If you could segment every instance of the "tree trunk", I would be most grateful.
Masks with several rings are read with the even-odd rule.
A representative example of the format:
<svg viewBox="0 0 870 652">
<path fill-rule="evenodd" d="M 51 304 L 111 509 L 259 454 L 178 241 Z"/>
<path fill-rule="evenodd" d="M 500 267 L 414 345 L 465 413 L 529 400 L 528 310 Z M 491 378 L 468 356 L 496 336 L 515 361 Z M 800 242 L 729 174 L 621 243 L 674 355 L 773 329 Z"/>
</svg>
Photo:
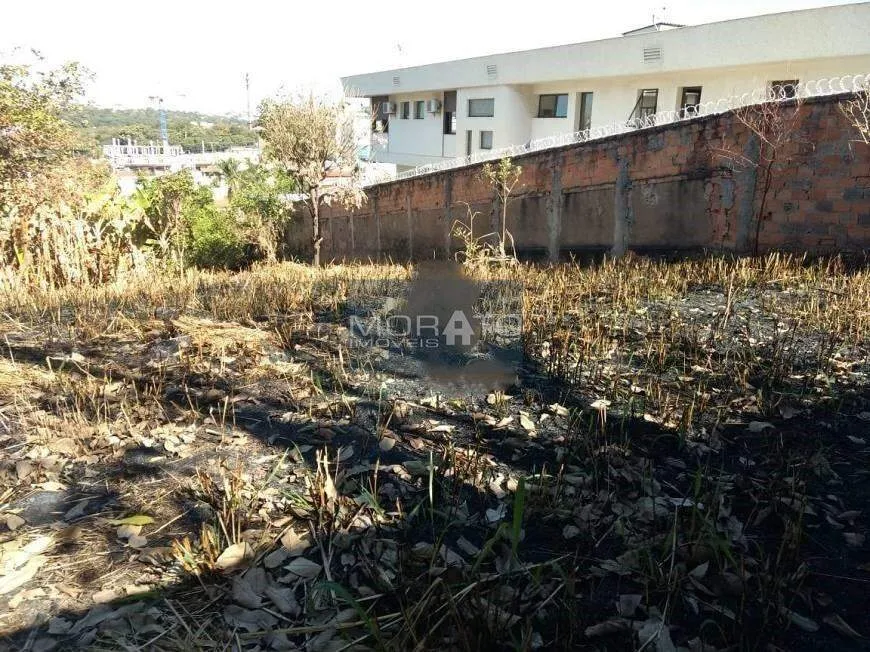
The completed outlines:
<svg viewBox="0 0 870 652">
<path fill-rule="evenodd" d="M 316 268 L 320 266 L 320 251 L 322 239 L 320 235 L 319 202 L 319 197 L 316 193 L 312 193 L 311 202 L 311 210 L 313 234 L 312 236 L 313 250 L 313 264 Z"/>
</svg>

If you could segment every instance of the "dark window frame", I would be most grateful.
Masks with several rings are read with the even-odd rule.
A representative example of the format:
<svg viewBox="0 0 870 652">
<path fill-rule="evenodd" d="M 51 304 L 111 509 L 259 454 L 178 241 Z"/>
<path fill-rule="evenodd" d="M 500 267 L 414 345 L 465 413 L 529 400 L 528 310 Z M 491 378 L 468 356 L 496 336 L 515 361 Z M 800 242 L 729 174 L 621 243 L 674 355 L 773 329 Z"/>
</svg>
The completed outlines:
<svg viewBox="0 0 870 652">
<path fill-rule="evenodd" d="M 467 114 L 469 118 L 484 117 L 494 117 L 494 98 L 469 98 L 467 105 Z M 482 102 L 490 102 L 490 113 L 476 113 L 472 111 L 473 102 Z"/>
<path fill-rule="evenodd" d="M 696 112 L 687 109 L 689 107 L 697 107 L 701 102 L 703 87 L 701 86 L 690 86 L 681 88 L 680 100 L 678 109 L 681 116 L 692 115 Z M 696 103 L 692 104 L 688 104 L 686 100 L 689 93 L 697 93 L 698 98 Z"/>
<path fill-rule="evenodd" d="M 494 134 L 492 130 L 481 130 L 479 138 L 479 149 L 484 150 L 492 150 L 493 148 Z M 489 134 L 489 145 L 484 145 L 484 134 Z"/>
<path fill-rule="evenodd" d="M 455 111 L 444 111 L 444 126 L 443 135 L 456 135 L 457 120 Z"/>
<path fill-rule="evenodd" d="M 413 116 L 415 120 L 420 119 L 424 119 L 426 110 L 426 104 L 425 100 L 415 100 L 414 103 L 414 114 Z"/>
<path fill-rule="evenodd" d="M 658 99 L 659 89 L 657 88 L 639 89 L 638 100 L 635 115 L 636 118 L 640 118 L 656 114 L 658 107 Z M 644 100 L 650 97 L 653 99 L 652 106 L 646 105 Z"/>
<path fill-rule="evenodd" d="M 592 107 L 594 102 L 594 92 L 581 92 L 579 95 L 578 118 L 578 131 L 584 131 L 591 128 Z"/>
<path fill-rule="evenodd" d="M 404 101 L 400 103 L 400 119 L 410 119 L 410 101 Z"/>
<path fill-rule="evenodd" d="M 552 119 L 562 119 L 568 117 L 568 93 L 552 93 L 550 94 L 539 94 L 539 101 L 537 118 Z M 554 98 L 553 102 L 552 115 L 544 115 L 543 103 L 545 99 Z M 564 115 L 558 115 L 559 98 L 564 98 Z"/>
<path fill-rule="evenodd" d="M 457 91 L 445 91 L 443 95 L 443 128 L 442 130 L 444 135 L 456 135 L 457 131 Z"/>
</svg>

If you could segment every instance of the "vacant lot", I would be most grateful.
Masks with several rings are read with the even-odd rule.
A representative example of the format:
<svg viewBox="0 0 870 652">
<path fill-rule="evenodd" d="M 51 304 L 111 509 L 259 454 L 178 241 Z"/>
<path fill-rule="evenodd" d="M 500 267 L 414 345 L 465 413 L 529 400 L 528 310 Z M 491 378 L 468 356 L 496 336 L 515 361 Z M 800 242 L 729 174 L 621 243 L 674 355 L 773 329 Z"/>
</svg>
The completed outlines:
<svg viewBox="0 0 870 652">
<path fill-rule="evenodd" d="M 42 291 L 9 284 L 2 298 L 0 395 L 0 650 L 383 649 L 778 650 L 867 649 L 870 639 L 870 550 L 867 539 L 870 481 L 870 271 L 834 260 L 816 262 L 773 256 L 761 259 L 658 262 L 634 258 L 587 267 L 514 267 L 489 274 L 522 281 L 522 335 L 515 377 L 507 389 L 429 379 L 381 350 L 351 346 L 347 329 L 350 306 L 368 305 L 373 313 L 400 304 L 389 289 L 415 272 L 399 266 L 337 266 L 319 270 L 288 264 L 237 274 L 144 279 L 110 287 Z"/>
</svg>

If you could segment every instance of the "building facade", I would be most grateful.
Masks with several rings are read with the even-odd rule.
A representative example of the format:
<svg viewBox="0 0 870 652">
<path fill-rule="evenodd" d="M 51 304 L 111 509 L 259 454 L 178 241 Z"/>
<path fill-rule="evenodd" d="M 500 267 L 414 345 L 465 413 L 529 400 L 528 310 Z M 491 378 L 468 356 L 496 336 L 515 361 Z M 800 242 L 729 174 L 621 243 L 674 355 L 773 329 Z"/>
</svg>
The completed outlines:
<svg viewBox="0 0 870 652">
<path fill-rule="evenodd" d="M 344 77 L 342 81 L 346 94 L 370 98 L 376 117 L 371 156 L 377 161 L 396 164 L 401 170 L 528 142 L 536 139 L 622 123 L 628 125 L 664 111 L 690 113 L 697 104 L 765 89 L 790 94 L 798 82 L 870 73 L 870 2 L 751 17 L 689 27 L 670 24 L 658 24 L 628 32 L 617 38 L 474 58 Z"/>
</svg>

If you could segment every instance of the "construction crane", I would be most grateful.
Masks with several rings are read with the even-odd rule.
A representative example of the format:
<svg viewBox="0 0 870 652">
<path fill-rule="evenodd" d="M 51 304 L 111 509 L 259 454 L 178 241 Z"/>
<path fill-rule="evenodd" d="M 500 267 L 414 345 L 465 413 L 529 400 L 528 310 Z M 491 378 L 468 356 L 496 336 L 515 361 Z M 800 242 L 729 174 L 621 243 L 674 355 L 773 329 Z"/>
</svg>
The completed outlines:
<svg viewBox="0 0 870 652">
<path fill-rule="evenodd" d="M 167 121 L 163 98 L 158 96 L 149 96 L 149 101 L 157 101 L 158 107 L 160 136 L 162 143 L 164 153 L 168 152 L 169 145 Z"/>
</svg>

